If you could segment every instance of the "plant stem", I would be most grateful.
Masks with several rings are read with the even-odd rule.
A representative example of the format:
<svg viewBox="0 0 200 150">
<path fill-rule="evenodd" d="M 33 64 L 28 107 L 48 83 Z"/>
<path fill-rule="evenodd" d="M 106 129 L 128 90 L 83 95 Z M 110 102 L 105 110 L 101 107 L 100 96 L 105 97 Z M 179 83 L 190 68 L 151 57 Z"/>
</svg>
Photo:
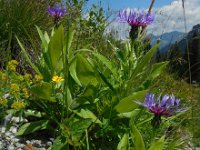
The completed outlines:
<svg viewBox="0 0 200 150">
<path fill-rule="evenodd" d="M 149 8 L 148 13 L 149 14 L 150 14 L 152 9 L 155 2 L 155 0 L 152 0 L 152 1 Z"/>
</svg>

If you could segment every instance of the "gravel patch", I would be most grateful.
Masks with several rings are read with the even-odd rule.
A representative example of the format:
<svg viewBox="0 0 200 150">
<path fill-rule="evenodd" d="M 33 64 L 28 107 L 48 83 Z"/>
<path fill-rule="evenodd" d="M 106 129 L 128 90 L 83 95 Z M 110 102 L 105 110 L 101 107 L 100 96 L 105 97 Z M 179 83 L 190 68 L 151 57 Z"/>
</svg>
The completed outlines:
<svg viewBox="0 0 200 150">
<path fill-rule="evenodd" d="M 37 135 L 38 136 L 31 136 L 17 137 L 16 134 L 20 124 L 28 121 L 25 119 L 21 119 L 18 117 L 12 117 L 11 115 L 7 115 L 4 119 L 2 126 L 0 126 L 0 150 L 47 150 L 52 146 L 53 142 L 54 139 L 51 137 L 49 139 L 45 139 L 46 137 L 45 138 Z M 8 122 L 12 122 L 12 124 L 8 129 L 7 127 Z M 29 148 L 31 147 L 32 149 Z"/>
</svg>

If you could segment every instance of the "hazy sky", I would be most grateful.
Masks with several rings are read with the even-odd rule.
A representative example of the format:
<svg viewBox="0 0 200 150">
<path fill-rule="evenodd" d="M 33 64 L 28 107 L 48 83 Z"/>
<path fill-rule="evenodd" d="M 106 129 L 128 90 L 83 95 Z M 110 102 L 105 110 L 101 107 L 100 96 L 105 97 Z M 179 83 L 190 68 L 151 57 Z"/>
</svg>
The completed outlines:
<svg viewBox="0 0 200 150">
<path fill-rule="evenodd" d="M 185 32 L 183 17 L 182 0 L 155 0 L 155 4 L 153 8 L 153 12 L 156 14 L 156 18 L 153 24 L 148 27 L 149 32 L 159 35 L 166 32 L 177 31 Z M 125 8 L 133 8 L 148 9 L 151 2 L 151 0 L 101 0 L 102 4 L 102 5 L 105 9 L 105 11 L 109 4 L 109 7 L 113 10 L 117 10 Z M 200 24 L 200 0 L 185 0 L 186 22 L 187 20 L 187 31 L 191 30 L 192 27 L 197 24 Z M 114 21 L 111 25 L 115 28 L 119 28 L 118 31 L 121 30 L 121 32 L 124 32 L 124 30 L 129 30 L 129 29 L 128 25 L 120 24 L 119 23 Z M 93 3 L 98 4 L 100 0 L 89 0 L 88 5 L 89 7 Z"/>
</svg>

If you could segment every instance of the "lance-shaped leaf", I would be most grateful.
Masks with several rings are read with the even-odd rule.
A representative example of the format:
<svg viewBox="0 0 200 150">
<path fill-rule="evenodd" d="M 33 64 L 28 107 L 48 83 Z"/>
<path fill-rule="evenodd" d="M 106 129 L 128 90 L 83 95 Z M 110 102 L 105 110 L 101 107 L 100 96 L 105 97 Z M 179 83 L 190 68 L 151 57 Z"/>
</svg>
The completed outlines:
<svg viewBox="0 0 200 150">
<path fill-rule="evenodd" d="M 124 134 L 124 135 L 120 141 L 117 147 L 117 150 L 129 150 L 130 149 L 129 144 L 129 138 L 128 134 Z"/>
<path fill-rule="evenodd" d="M 149 149 L 150 150 L 162 150 L 164 148 L 165 140 L 165 136 L 162 136 L 161 138 L 154 143 L 153 143 Z"/>
<path fill-rule="evenodd" d="M 145 147 L 143 139 L 141 134 L 134 124 L 133 119 L 131 119 L 130 122 L 131 134 L 133 143 L 134 143 L 135 150 L 145 150 Z"/>
<path fill-rule="evenodd" d="M 136 99 L 142 100 L 142 99 L 146 93 L 148 91 L 144 90 L 142 91 L 134 92 L 133 94 L 120 100 L 119 102 L 115 107 L 116 111 L 120 113 L 123 113 L 133 111 L 136 107 L 137 109 L 138 105 L 132 101 L 134 100 L 138 100 Z"/>
<path fill-rule="evenodd" d="M 63 26 L 60 26 L 55 32 L 51 38 L 50 39 L 48 50 L 50 59 L 51 61 L 51 66 L 52 72 L 55 71 L 56 68 L 60 69 L 60 65 L 61 65 L 60 61 L 59 61 L 63 50 L 64 40 L 64 31 Z"/>
</svg>

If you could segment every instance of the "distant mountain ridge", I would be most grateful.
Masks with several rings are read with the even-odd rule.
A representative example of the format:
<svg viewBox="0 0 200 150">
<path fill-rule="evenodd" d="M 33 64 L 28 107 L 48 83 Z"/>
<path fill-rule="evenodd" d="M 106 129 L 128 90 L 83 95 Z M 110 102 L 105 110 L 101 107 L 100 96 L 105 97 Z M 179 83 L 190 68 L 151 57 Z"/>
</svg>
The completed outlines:
<svg viewBox="0 0 200 150">
<path fill-rule="evenodd" d="M 173 31 L 171 32 L 165 33 L 161 35 L 157 36 L 156 36 L 152 34 L 147 35 L 150 37 L 151 41 L 151 45 L 155 45 L 158 39 L 159 41 L 160 39 L 160 44 L 159 48 L 162 53 L 164 53 L 168 51 L 171 46 L 172 45 L 177 41 L 178 41 L 184 37 L 185 35 L 184 33 L 177 31 Z"/>
</svg>

